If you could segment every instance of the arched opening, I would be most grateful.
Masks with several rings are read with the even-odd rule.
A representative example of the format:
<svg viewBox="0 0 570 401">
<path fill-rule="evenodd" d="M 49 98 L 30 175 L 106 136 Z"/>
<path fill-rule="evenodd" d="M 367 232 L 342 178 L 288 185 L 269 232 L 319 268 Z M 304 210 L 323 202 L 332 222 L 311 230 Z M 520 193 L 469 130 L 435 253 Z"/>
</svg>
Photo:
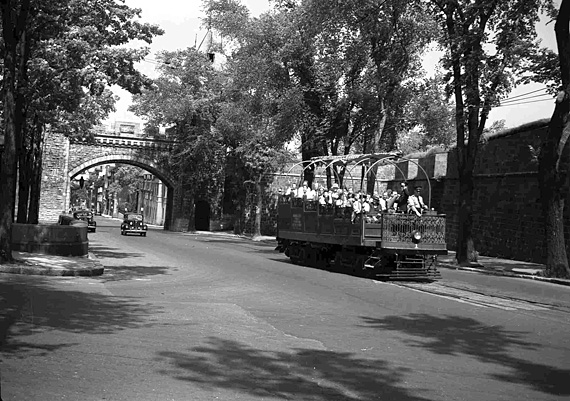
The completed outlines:
<svg viewBox="0 0 570 401">
<path fill-rule="evenodd" d="M 68 174 L 68 183 L 66 193 L 66 203 L 71 205 L 71 185 L 74 181 L 78 181 L 83 174 L 97 167 L 113 165 L 128 165 L 138 167 L 140 172 L 135 189 L 131 189 L 131 194 L 127 203 L 125 198 L 117 199 L 117 193 L 112 194 L 99 187 L 99 193 L 95 193 L 92 197 L 95 210 L 114 216 L 123 211 L 123 207 L 128 205 L 128 211 L 135 211 L 143 214 L 148 224 L 162 225 L 167 231 L 170 227 L 172 214 L 174 186 L 172 180 L 149 160 L 140 159 L 134 160 L 119 155 L 111 156 L 107 156 L 86 161 L 70 170 Z"/>
<path fill-rule="evenodd" d="M 203 200 L 198 200 L 195 204 L 195 226 L 196 230 L 201 231 L 210 231 L 210 207 L 209 203 Z"/>
</svg>

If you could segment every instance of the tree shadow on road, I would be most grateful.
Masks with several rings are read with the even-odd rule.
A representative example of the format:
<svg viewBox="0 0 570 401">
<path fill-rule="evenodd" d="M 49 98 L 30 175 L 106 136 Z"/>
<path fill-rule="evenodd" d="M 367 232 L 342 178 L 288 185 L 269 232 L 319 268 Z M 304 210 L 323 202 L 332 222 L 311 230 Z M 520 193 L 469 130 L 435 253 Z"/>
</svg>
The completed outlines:
<svg viewBox="0 0 570 401">
<path fill-rule="evenodd" d="M 99 258 L 105 258 L 122 259 L 140 257 L 146 256 L 142 253 L 130 253 L 120 249 L 121 248 L 112 248 L 104 246 L 98 245 L 92 245 L 90 244 L 89 248 L 89 252 L 93 253 Z"/>
<path fill-rule="evenodd" d="M 390 316 L 383 318 L 362 317 L 366 327 L 370 327 L 383 331 L 389 330 L 407 334 L 409 338 L 402 340 L 409 346 L 426 349 L 436 354 L 456 356 L 463 355 L 471 356 L 482 362 L 495 364 L 511 369 L 511 374 L 490 374 L 497 380 L 526 385 L 544 393 L 560 395 L 570 395 L 570 369 L 563 369 L 534 362 L 516 357 L 514 353 L 529 355 L 534 351 L 539 351 L 543 345 L 527 341 L 523 339 L 530 333 L 509 330 L 497 325 L 489 326 L 471 318 L 454 316 L 435 316 L 424 314 L 412 314 L 405 316 Z"/>
<path fill-rule="evenodd" d="M 172 368 L 160 372 L 180 380 L 191 382 L 205 389 L 223 389 L 256 397 L 265 397 L 300 400 L 326 401 L 337 400 L 369 400 L 376 399 L 418 401 L 432 399 L 415 395 L 402 386 L 409 369 L 392 367 L 386 362 L 381 360 L 360 358 L 351 353 L 306 349 L 295 349 L 290 352 L 269 351 L 257 349 L 236 341 L 214 337 L 210 337 L 206 345 L 190 349 L 187 353 L 169 352 L 160 352 L 159 361 L 171 363 Z"/>
<path fill-rule="evenodd" d="M 143 280 L 150 276 L 164 275 L 176 270 L 178 268 L 162 266 L 123 265 L 121 266 L 105 266 L 104 274 L 93 278 L 94 279 L 105 282 L 129 280 Z"/>
<path fill-rule="evenodd" d="M 4 355 L 22 358 L 31 353 L 45 354 L 73 344 L 58 342 L 57 335 L 51 337 L 50 343 L 41 343 L 38 337 L 32 338 L 35 334 L 52 331 L 57 332 L 100 334 L 108 334 L 127 329 L 153 326 L 152 317 L 163 310 L 150 304 L 145 304 L 132 297 L 116 297 L 93 292 L 61 289 L 54 286 L 50 279 L 27 277 L 0 281 L 0 350 Z"/>
</svg>

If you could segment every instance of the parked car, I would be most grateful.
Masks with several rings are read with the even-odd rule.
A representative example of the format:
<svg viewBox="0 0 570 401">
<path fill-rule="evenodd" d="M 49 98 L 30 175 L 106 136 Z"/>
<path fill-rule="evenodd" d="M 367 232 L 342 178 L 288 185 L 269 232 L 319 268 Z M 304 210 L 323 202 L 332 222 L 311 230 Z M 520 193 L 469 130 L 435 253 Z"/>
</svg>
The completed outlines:
<svg viewBox="0 0 570 401">
<path fill-rule="evenodd" d="M 147 231 L 148 227 L 144 222 L 144 218 L 142 214 L 136 213 L 125 213 L 123 216 L 123 221 L 121 225 L 121 235 L 126 235 L 130 233 L 137 234 L 142 236 L 146 236 Z"/>
<path fill-rule="evenodd" d="M 96 223 L 92 212 L 88 210 L 78 210 L 73 212 L 73 218 L 77 220 L 81 220 L 86 222 L 88 226 L 88 231 L 96 232 Z"/>
</svg>

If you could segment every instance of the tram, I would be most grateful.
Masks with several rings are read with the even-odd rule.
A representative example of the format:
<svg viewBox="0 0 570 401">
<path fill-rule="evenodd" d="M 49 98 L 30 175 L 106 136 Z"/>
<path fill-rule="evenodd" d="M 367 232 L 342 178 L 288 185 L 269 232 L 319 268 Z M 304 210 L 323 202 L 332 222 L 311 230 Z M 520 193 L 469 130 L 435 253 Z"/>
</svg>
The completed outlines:
<svg viewBox="0 0 570 401">
<path fill-rule="evenodd" d="M 360 189 L 366 188 L 368 179 L 376 181 L 376 167 L 393 164 L 399 170 L 398 162 L 406 161 L 418 165 L 418 171 L 422 171 L 428 184 L 427 209 L 421 216 L 405 213 L 397 213 L 392 210 L 377 213 L 372 220 L 361 214 L 355 220 L 353 212 L 344 207 L 322 204 L 316 199 L 299 198 L 280 194 L 278 206 L 277 250 L 289 257 L 293 263 L 383 280 L 436 280 L 441 277 L 437 267 L 437 255 L 446 255 L 446 216 L 431 209 L 431 184 L 425 170 L 412 159 L 407 159 L 396 153 L 319 157 L 301 162 L 292 167 L 303 165 L 298 184 L 302 184 L 305 169 L 329 169 L 337 183 L 349 180 L 353 183 L 352 172 L 358 168 Z M 342 180 L 339 171 L 344 173 Z"/>
</svg>

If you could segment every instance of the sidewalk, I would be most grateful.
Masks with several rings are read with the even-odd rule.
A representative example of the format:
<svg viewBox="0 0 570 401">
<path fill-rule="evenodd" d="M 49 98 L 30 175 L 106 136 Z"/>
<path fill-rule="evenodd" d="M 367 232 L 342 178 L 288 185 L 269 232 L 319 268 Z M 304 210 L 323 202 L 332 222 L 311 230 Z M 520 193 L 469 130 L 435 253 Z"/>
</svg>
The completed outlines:
<svg viewBox="0 0 570 401">
<path fill-rule="evenodd" d="M 26 274 L 56 276 L 95 276 L 104 274 L 104 268 L 91 252 L 88 257 L 68 257 L 20 252 L 13 252 L 13 256 L 17 263 L 6 265 L 0 265 L 0 273 Z M 485 256 L 479 256 L 479 262 L 468 266 L 459 266 L 455 260 L 455 252 L 450 251 L 448 255 L 438 257 L 439 267 L 442 268 L 466 271 L 482 274 L 529 279 L 563 285 L 570 286 L 570 280 L 544 277 L 544 265 Z M 275 237 L 266 236 L 255 238 L 246 237 L 227 232 L 212 232 L 200 231 L 192 233 L 183 233 L 187 235 L 212 236 L 242 239 L 246 241 L 260 242 L 271 245 L 276 245 Z"/>
<path fill-rule="evenodd" d="M 100 262 L 91 254 L 85 257 L 70 257 L 13 251 L 12 255 L 16 263 L 8 264 L 0 264 L 0 273 L 54 276 L 97 276 L 103 274 L 104 268 Z"/>
<path fill-rule="evenodd" d="M 544 277 L 544 273 L 545 265 L 533 263 L 479 255 L 477 263 L 473 263 L 467 266 L 459 266 L 456 261 L 454 252 L 450 250 L 448 255 L 438 257 L 439 267 L 473 272 L 482 274 L 522 278 L 529 279 L 557 284 L 570 286 L 570 279 L 563 279 Z"/>
</svg>

